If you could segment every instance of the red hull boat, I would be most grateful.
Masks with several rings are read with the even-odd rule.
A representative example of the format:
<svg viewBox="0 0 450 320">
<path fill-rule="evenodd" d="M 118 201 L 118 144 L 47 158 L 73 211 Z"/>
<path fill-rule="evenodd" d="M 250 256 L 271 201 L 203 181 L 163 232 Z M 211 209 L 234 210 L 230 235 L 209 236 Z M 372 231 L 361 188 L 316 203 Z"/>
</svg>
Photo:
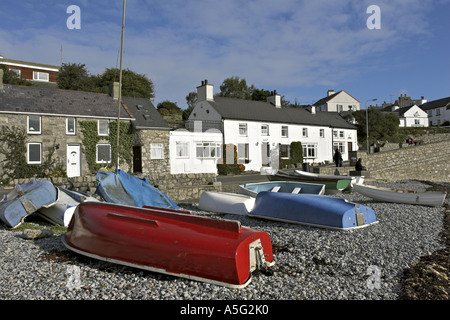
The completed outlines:
<svg viewBox="0 0 450 320">
<path fill-rule="evenodd" d="M 78 253 L 102 260 L 180 277 L 237 288 L 246 286 L 251 280 L 252 271 L 274 264 L 271 240 L 267 233 L 241 226 L 239 221 L 219 220 L 194 215 L 187 211 L 150 207 L 139 208 L 107 203 L 88 202 L 79 204 L 69 225 L 67 233 L 63 237 L 63 242 L 70 249 Z"/>
</svg>

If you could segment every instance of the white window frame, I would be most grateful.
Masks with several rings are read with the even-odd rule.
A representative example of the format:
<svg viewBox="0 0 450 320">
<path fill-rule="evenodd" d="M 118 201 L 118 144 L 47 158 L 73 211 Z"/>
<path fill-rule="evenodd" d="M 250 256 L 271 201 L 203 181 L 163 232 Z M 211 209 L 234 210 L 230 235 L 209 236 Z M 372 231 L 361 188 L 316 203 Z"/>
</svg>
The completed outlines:
<svg viewBox="0 0 450 320">
<path fill-rule="evenodd" d="M 248 132 L 248 128 L 246 123 L 239 123 L 239 136 L 247 136 Z"/>
<path fill-rule="evenodd" d="M 303 145 L 303 158 L 306 159 L 316 159 L 317 157 L 317 143 L 306 143 L 301 145 Z"/>
<path fill-rule="evenodd" d="M 111 144 L 101 143 L 96 145 L 96 162 L 97 164 L 101 164 L 108 163 L 108 164 L 112 162 L 112 149 Z M 98 149 L 99 151 L 99 146 L 108 146 L 109 148 L 109 160 L 99 160 L 99 154 Z"/>
<path fill-rule="evenodd" d="M 302 137 L 308 137 L 308 128 L 302 128 Z"/>
<path fill-rule="evenodd" d="M 164 144 L 162 143 L 151 143 L 150 146 L 150 159 L 153 160 L 159 160 L 164 159 Z"/>
<path fill-rule="evenodd" d="M 203 159 L 218 159 L 222 157 L 221 147 L 221 143 L 215 142 L 210 142 L 205 141 L 201 142 L 196 142 L 196 158 Z"/>
<path fill-rule="evenodd" d="M 109 120 L 101 119 L 99 120 L 98 121 L 97 127 L 98 129 L 98 135 L 101 136 L 108 136 L 110 131 L 109 124 Z M 101 123 L 105 123 L 106 121 L 107 126 L 106 131 L 108 132 L 103 132 L 102 128 Z"/>
<path fill-rule="evenodd" d="M 320 129 L 319 134 L 319 135 L 321 138 L 325 138 L 325 130 L 324 129 Z"/>
<path fill-rule="evenodd" d="M 8 69 L 13 72 L 18 76 L 16 77 L 21 78 L 21 71 L 23 70 L 14 68 L 10 68 Z"/>
<path fill-rule="evenodd" d="M 27 163 L 30 164 L 41 164 L 42 162 L 42 145 L 41 143 L 37 143 L 29 142 L 31 143 L 27 143 Z M 39 146 L 39 160 L 30 160 L 30 146 L 33 146 L 31 145 L 35 146 Z"/>
<path fill-rule="evenodd" d="M 283 159 L 290 159 L 290 145 L 288 144 L 280 144 L 280 157 Z M 285 148 L 286 146 L 287 150 L 287 156 L 282 156 L 282 147 Z"/>
<path fill-rule="evenodd" d="M 346 150 L 345 152 L 345 142 L 334 142 L 333 145 L 333 150 L 334 150 L 338 149 L 341 154 L 345 154 Z"/>
<path fill-rule="evenodd" d="M 189 142 L 185 141 L 177 141 L 176 144 L 176 158 L 184 159 L 189 158 L 190 154 L 189 146 Z"/>
<path fill-rule="evenodd" d="M 281 135 L 282 137 L 287 138 L 289 135 L 289 127 L 287 126 L 281 126 Z"/>
<path fill-rule="evenodd" d="M 42 120 L 41 116 L 37 116 L 33 115 L 31 116 L 27 116 L 27 133 L 30 134 L 41 134 L 42 130 L 41 128 L 42 126 Z M 40 128 L 31 130 L 30 123 L 30 119 L 31 117 L 35 117 L 38 118 L 39 122 L 39 127 Z"/>
<path fill-rule="evenodd" d="M 33 79 L 34 81 L 38 81 L 49 82 L 49 73 L 45 72 L 35 71 L 33 71 Z"/>
<path fill-rule="evenodd" d="M 268 124 L 262 124 L 261 127 L 261 135 L 264 136 L 268 136 L 270 135 L 269 126 Z"/>
<path fill-rule="evenodd" d="M 66 134 L 69 135 L 76 135 L 76 118 L 70 117 L 71 118 L 66 118 Z M 69 131 L 69 123 L 72 122 L 73 120 L 73 132 L 71 131 Z"/>
<path fill-rule="evenodd" d="M 238 144 L 237 146 L 238 164 L 241 164 L 248 163 L 250 159 L 249 156 L 249 143 L 241 143 L 243 144 Z"/>
</svg>

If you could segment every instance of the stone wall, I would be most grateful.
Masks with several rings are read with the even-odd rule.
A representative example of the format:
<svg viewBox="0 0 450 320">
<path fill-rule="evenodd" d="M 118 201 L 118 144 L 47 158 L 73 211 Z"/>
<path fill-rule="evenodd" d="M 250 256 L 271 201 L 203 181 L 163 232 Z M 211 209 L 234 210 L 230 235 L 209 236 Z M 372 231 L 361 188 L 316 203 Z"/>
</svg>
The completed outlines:
<svg viewBox="0 0 450 320">
<path fill-rule="evenodd" d="M 135 134 L 135 140 L 134 142 L 135 146 L 141 146 L 142 164 L 142 173 L 146 176 L 154 172 L 158 172 L 160 174 L 170 173 L 170 153 L 169 146 L 170 132 L 167 130 L 138 130 Z M 164 154 L 163 159 L 151 159 L 151 150 L 150 152 L 151 143 L 162 143 L 164 150 L 163 149 Z"/>
<path fill-rule="evenodd" d="M 432 181 L 439 181 L 446 182 L 450 181 L 450 140 L 431 143 L 426 143 L 414 146 L 387 151 L 383 151 L 376 153 L 368 154 L 364 152 L 358 152 L 358 157 L 362 158 L 362 162 L 369 172 L 371 179 L 377 179 L 391 181 L 408 180 L 412 179 Z M 334 174 L 349 175 L 349 171 L 353 171 L 355 167 L 346 166 L 338 168 L 331 166 L 320 167 L 319 172 L 322 174 Z"/>
</svg>

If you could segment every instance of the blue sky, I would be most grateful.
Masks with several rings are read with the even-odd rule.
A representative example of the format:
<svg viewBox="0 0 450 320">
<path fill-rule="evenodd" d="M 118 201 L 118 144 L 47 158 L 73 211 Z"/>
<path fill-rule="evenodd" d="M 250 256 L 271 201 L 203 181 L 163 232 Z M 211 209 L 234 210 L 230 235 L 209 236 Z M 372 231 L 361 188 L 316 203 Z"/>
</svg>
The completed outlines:
<svg viewBox="0 0 450 320">
<path fill-rule="evenodd" d="M 276 90 L 289 101 L 310 104 L 324 97 L 328 89 L 345 90 L 360 101 L 363 108 L 367 100 L 377 98 L 377 103 L 394 101 L 400 94 L 406 94 L 416 100 L 422 96 L 429 101 L 450 96 L 450 36 L 450 0 L 338 0 L 334 1 L 310 0 L 245 0 L 127 0 L 126 10 L 125 35 L 123 66 L 148 77 L 155 84 L 156 104 L 165 100 L 176 102 L 182 109 L 186 107 L 185 97 L 206 79 L 213 85 L 216 94 L 225 77 L 237 76 L 260 89 Z M 100 74 L 107 68 L 118 67 L 123 1 L 32 0 L 0 1 L 0 53 L 6 58 L 59 65 L 62 46 L 64 63 L 84 63 L 91 74 Z M 66 23 L 71 14 L 65 12 L 70 5 L 77 5 L 80 9 L 81 29 L 68 29 Z M 366 22 L 374 12 L 367 13 L 367 8 L 372 5 L 379 6 L 381 29 L 368 29 Z"/>
</svg>

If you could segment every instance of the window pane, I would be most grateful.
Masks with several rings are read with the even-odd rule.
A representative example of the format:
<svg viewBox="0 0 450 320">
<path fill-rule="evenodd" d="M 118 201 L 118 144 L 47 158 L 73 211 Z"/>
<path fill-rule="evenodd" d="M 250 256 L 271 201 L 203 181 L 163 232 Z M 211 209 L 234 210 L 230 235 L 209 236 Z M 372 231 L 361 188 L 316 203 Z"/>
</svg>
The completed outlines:
<svg viewBox="0 0 450 320">
<path fill-rule="evenodd" d="M 40 124 L 40 116 L 29 116 L 28 119 L 28 131 L 31 132 L 39 132 L 41 131 Z"/>
<path fill-rule="evenodd" d="M 150 148 L 150 158 L 153 159 L 164 159 L 163 144 L 161 143 L 151 143 Z"/>
<path fill-rule="evenodd" d="M 98 145 L 97 146 L 97 163 L 110 163 L 111 161 L 111 145 L 107 144 L 100 144 Z"/>
<path fill-rule="evenodd" d="M 67 122 L 65 123 L 67 123 L 66 132 L 68 134 L 75 134 L 75 118 L 67 118 Z"/>
<path fill-rule="evenodd" d="M 109 133 L 109 121 L 107 120 L 99 120 L 98 123 L 98 134 L 101 135 L 108 135 Z"/>
<path fill-rule="evenodd" d="M 28 144 L 28 163 L 33 164 L 40 164 L 41 162 L 41 144 L 39 143 L 32 143 Z"/>
<path fill-rule="evenodd" d="M 176 142 L 176 153 L 177 157 L 184 158 L 190 157 L 189 156 L 189 143 L 187 142 Z"/>
</svg>

